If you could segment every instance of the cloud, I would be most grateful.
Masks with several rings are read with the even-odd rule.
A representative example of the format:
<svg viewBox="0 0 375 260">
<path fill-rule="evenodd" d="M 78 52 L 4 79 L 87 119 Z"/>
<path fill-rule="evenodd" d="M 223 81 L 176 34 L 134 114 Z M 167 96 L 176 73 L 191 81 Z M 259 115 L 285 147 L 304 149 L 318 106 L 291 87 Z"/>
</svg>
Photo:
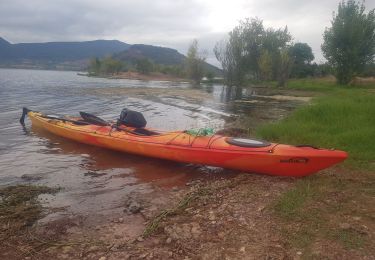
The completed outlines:
<svg viewBox="0 0 375 260">
<path fill-rule="evenodd" d="M 324 28 L 330 25 L 333 11 L 337 9 L 338 1 L 330 0 L 303 1 L 297 0 L 235 0 L 229 1 L 215 0 L 159 0 L 155 1 L 143 0 L 53 0 L 14 0 L 10 1 L 0 0 L 0 36 L 12 42 L 78 41 L 100 39 L 117 39 L 129 43 L 142 43 L 173 47 L 186 54 L 189 43 L 195 38 L 199 40 L 200 46 L 209 52 L 208 60 L 214 62 L 212 49 L 217 41 L 226 36 L 228 32 L 242 19 L 249 17 L 258 17 L 263 20 L 266 26 L 281 27 L 287 25 L 295 40 L 308 43 L 312 48 L 318 61 L 323 59 L 320 50 Z M 375 8 L 375 0 L 366 0 L 366 8 Z"/>
</svg>

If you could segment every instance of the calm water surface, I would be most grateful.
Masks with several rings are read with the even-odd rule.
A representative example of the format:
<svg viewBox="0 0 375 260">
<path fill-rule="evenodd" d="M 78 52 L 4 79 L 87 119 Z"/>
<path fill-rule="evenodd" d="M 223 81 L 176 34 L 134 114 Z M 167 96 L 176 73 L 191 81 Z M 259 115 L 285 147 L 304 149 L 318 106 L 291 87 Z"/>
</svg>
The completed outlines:
<svg viewBox="0 0 375 260">
<path fill-rule="evenodd" d="M 73 72 L 0 69 L 0 186 L 24 183 L 40 184 L 61 187 L 62 191 L 50 198 L 48 203 L 55 207 L 65 207 L 67 213 L 107 211 L 118 207 L 124 196 L 132 192 L 150 192 L 156 187 L 166 188 L 181 185 L 195 178 L 215 178 L 228 176 L 234 172 L 221 169 L 195 166 L 124 154 L 77 143 L 58 137 L 36 128 L 32 128 L 28 120 L 25 129 L 17 122 L 21 114 L 21 109 L 25 106 L 33 110 L 59 115 L 77 115 L 79 111 L 91 112 L 107 119 L 116 119 L 123 108 L 127 107 L 144 113 L 149 127 L 170 130 L 210 126 L 216 128 L 222 128 L 227 120 L 235 115 L 251 111 L 253 102 L 239 103 L 234 101 L 251 99 L 252 92 L 248 90 L 229 90 L 221 85 L 202 86 L 198 89 L 187 83 L 178 83 L 150 81 L 101 79 L 79 76 Z M 163 95 L 156 96 L 148 95 L 93 95 L 94 90 L 104 88 L 153 88 L 162 89 Z M 193 90 L 208 98 L 192 98 L 180 96 L 168 96 L 168 88 Z"/>
</svg>

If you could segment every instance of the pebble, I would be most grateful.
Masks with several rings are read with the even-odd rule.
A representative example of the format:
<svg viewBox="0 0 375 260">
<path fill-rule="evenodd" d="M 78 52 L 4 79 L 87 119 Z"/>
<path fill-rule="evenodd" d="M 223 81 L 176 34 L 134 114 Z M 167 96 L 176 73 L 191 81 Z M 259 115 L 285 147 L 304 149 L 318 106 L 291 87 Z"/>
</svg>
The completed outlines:
<svg viewBox="0 0 375 260">
<path fill-rule="evenodd" d="M 340 228 L 346 230 L 350 228 L 350 224 L 346 223 L 342 223 L 341 225 L 340 223 Z"/>
<path fill-rule="evenodd" d="M 240 250 L 240 252 L 245 252 L 245 247 L 241 247 Z"/>
<path fill-rule="evenodd" d="M 297 255 L 302 255 L 302 253 L 303 252 L 299 251 L 298 250 Z"/>
<path fill-rule="evenodd" d="M 172 241 L 172 240 L 169 236 L 166 241 L 166 244 L 170 244 Z"/>
<path fill-rule="evenodd" d="M 140 237 L 137 238 L 137 241 L 141 242 L 145 240 L 140 236 Z"/>
<path fill-rule="evenodd" d="M 104 256 L 103 256 L 98 259 L 100 260 L 104 260 L 108 259 Z"/>
<path fill-rule="evenodd" d="M 209 214 L 209 220 L 212 221 L 216 219 L 216 218 L 213 211 L 210 211 Z"/>
<path fill-rule="evenodd" d="M 128 207 L 129 212 L 134 214 L 138 213 L 141 209 L 141 205 L 138 203 L 133 201 L 133 202 L 130 203 Z"/>
<path fill-rule="evenodd" d="M 124 219 L 123 218 L 119 218 L 118 221 L 119 223 L 123 223 L 124 221 Z"/>
</svg>

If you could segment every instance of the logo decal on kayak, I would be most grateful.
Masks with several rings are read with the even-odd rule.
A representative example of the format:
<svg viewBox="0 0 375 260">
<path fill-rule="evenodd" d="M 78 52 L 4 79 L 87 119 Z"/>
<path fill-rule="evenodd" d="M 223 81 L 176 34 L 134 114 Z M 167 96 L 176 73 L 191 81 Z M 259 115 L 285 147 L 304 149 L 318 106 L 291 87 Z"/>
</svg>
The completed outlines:
<svg viewBox="0 0 375 260">
<path fill-rule="evenodd" d="M 308 158 L 296 157 L 298 158 L 283 159 L 279 161 L 282 163 L 304 163 L 304 164 L 308 163 L 309 159 Z"/>
</svg>

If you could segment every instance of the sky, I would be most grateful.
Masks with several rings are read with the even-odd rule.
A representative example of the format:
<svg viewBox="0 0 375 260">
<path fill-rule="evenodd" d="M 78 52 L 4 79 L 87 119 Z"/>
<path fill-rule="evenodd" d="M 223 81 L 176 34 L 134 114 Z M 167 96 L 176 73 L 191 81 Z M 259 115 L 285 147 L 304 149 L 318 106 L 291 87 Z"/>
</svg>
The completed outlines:
<svg viewBox="0 0 375 260">
<path fill-rule="evenodd" d="M 189 44 L 197 38 L 200 48 L 207 52 L 207 61 L 213 64 L 218 65 L 212 50 L 217 41 L 225 38 L 228 34 L 242 19 L 256 17 L 262 19 L 265 27 L 283 28 L 287 26 L 293 37 L 294 42 L 305 42 L 311 46 L 317 62 L 324 62 L 320 48 L 323 33 L 325 28 L 330 26 L 333 11 L 337 10 L 339 0 L 233 0 L 229 1 L 213 0 L 109 0 L 0 0 L 0 36 L 13 43 L 28 42 L 73 41 L 82 41 L 100 39 L 116 39 L 131 44 L 142 43 L 174 48 L 186 55 Z M 365 0 L 367 10 L 375 8 L 375 0 Z"/>
</svg>

